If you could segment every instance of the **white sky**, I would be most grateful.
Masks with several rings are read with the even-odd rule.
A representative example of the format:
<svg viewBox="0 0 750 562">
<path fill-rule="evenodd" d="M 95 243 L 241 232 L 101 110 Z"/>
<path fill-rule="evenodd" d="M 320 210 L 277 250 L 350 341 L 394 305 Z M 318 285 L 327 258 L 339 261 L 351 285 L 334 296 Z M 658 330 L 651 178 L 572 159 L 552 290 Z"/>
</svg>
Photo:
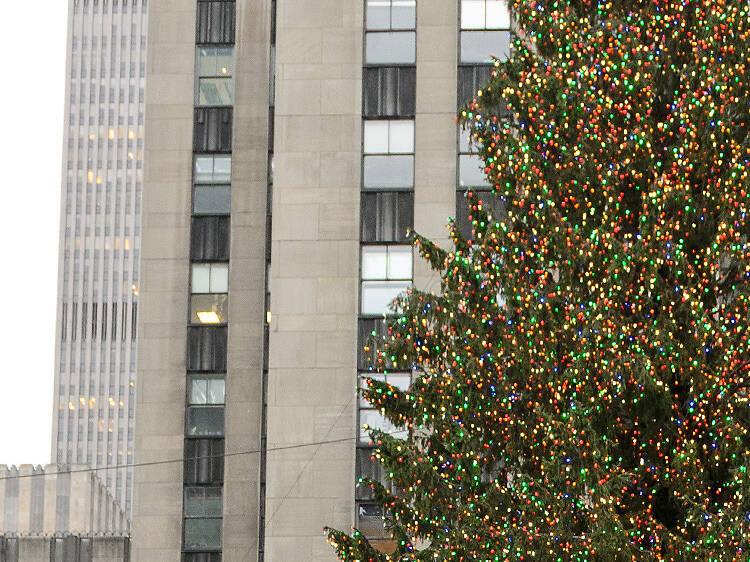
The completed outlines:
<svg viewBox="0 0 750 562">
<path fill-rule="evenodd" d="M 0 254 L 2 258 L 0 327 L 0 464 L 44 464 L 50 461 L 58 240 L 64 98 L 65 48 L 67 29 L 67 0 L 26 0 L 15 2 L 3 2 L 3 15 L 0 19 L 0 50 L 3 60 L 4 74 L 0 91 L 0 211 Z"/>
</svg>

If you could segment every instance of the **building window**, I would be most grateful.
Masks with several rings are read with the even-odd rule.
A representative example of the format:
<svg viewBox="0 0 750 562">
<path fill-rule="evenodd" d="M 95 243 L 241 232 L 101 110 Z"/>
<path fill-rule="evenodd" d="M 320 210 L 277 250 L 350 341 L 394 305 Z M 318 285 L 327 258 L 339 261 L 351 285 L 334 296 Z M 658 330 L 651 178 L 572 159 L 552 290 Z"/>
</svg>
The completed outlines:
<svg viewBox="0 0 750 562">
<path fill-rule="evenodd" d="M 510 19 L 505 0 L 461 0 L 461 9 L 460 61 L 464 63 L 486 63 L 491 61 L 492 55 L 500 59 L 508 57 L 510 49 Z"/>
<path fill-rule="evenodd" d="M 224 184 L 229 183 L 231 178 L 231 155 L 196 155 L 194 162 L 194 179 L 195 183 L 203 184 L 205 183 L 209 184 L 213 183 Z"/>
<path fill-rule="evenodd" d="M 220 375 L 188 376 L 188 401 L 186 434 L 190 436 L 221 436 L 224 432 L 224 419 L 225 385 L 224 377 Z"/>
<path fill-rule="evenodd" d="M 374 120 L 364 122 L 364 152 L 366 155 L 371 154 L 406 154 L 413 153 L 414 149 L 414 120 Z"/>
<path fill-rule="evenodd" d="M 232 141 L 232 119 L 233 109 L 229 107 L 202 107 L 194 109 L 194 152 L 226 152 L 231 151 Z"/>
<path fill-rule="evenodd" d="M 365 38 L 365 63 L 370 64 L 414 64 L 416 57 L 416 35 L 414 31 L 378 31 L 376 32 L 367 32 Z"/>
<path fill-rule="evenodd" d="M 185 552 L 182 556 L 182 562 L 222 562 L 222 556 L 221 552 Z"/>
<path fill-rule="evenodd" d="M 235 1 L 211 1 L 199 0 L 196 27 L 196 44 L 232 44 L 235 40 Z"/>
<path fill-rule="evenodd" d="M 414 195 L 413 191 L 366 191 L 361 194 L 361 233 L 360 238 L 362 242 L 407 242 L 406 232 L 412 227 L 413 219 Z"/>
<path fill-rule="evenodd" d="M 193 200 L 193 213 L 197 215 L 210 214 L 229 214 L 230 208 L 231 189 L 229 185 L 197 185 L 194 187 Z"/>
<path fill-rule="evenodd" d="M 490 65 L 474 65 L 470 66 L 462 66 L 458 67 L 458 105 L 461 107 L 471 102 L 477 95 L 477 91 L 485 87 L 490 80 L 493 67 Z"/>
<path fill-rule="evenodd" d="M 367 0 L 366 15 L 366 24 L 368 30 L 409 30 L 415 28 L 416 5 L 416 0 Z"/>
<path fill-rule="evenodd" d="M 227 106 L 233 104 L 233 82 L 232 78 L 233 62 L 233 47 L 198 47 L 196 61 L 197 68 L 196 73 L 196 105 L 203 106 Z"/>
<path fill-rule="evenodd" d="M 222 519 L 222 491 L 220 487 L 186 487 L 184 498 L 184 550 L 220 550 L 222 543 L 222 535 L 221 531 Z"/>
<path fill-rule="evenodd" d="M 200 326 L 189 326 L 187 330 L 187 371 L 226 371 L 227 339 L 227 326 L 210 326 L 202 325 Z"/>
<path fill-rule="evenodd" d="M 220 438 L 203 438 L 199 439 L 185 439 L 184 468 L 183 475 L 185 484 L 221 484 L 223 480 L 225 442 Z"/>
<path fill-rule="evenodd" d="M 223 263 L 192 264 L 191 287 L 191 303 L 190 322 L 204 324 L 219 324 L 228 322 L 228 264 Z"/>
<path fill-rule="evenodd" d="M 192 218 L 191 239 L 191 260 L 196 261 L 225 261 L 229 259 L 229 216 L 196 216 Z"/>
<path fill-rule="evenodd" d="M 387 314 L 389 306 L 398 295 L 408 289 L 411 284 L 412 276 L 412 246 L 403 245 L 401 246 L 365 246 L 361 247 L 362 263 L 362 273 L 361 302 L 360 313 L 365 314 Z"/>
<path fill-rule="evenodd" d="M 414 66 L 408 67 L 368 67 L 363 69 L 364 116 L 369 118 L 398 117 L 409 117 L 415 114 L 416 70 Z"/>
</svg>

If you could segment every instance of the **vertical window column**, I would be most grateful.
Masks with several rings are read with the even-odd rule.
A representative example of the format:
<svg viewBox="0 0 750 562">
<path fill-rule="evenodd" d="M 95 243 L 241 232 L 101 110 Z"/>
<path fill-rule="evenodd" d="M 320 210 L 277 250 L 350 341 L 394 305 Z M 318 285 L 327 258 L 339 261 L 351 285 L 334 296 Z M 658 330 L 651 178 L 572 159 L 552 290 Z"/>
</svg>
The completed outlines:
<svg viewBox="0 0 750 562">
<path fill-rule="evenodd" d="M 365 55 L 363 73 L 363 144 L 362 167 L 360 250 L 361 267 L 358 354 L 359 381 L 361 386 L 371 367 L 372 349 L 370 345 L 373 339 L 384 331 L 385 319 L 391 312 L 389 307 L 396 297 L 411 285 L 413 277 L 412 248 L 407 239 L 407 231 L 413 226 L 414 204 L 414 143 L 416 84 L 416 0 L 366 0 Z M 386 484 L 387 480 L 374 457 L 374 447 L 369 438 L 369 427 L 393 432 L 391 424 L 364 400 L 360 400 L 358 412 L 359 430 L 357 445 L 356 479 L 373 478 Z M 372 543 L 385 551 L 392 550 L 392 538 L 384 528 L 381 508 L 375 503 L 369 487 L 358 483 L 356 490 L 357 525 Z M 404 387 L 409 387 L 410 373 L 390 375 Z"/>
<path fill-rule="evenodd" d="M 500 59 L 507 57 L 510 51 L 510 19 L 505 0 L 460 0 L 460 27 L 458 81 L 458 103 L 460 109 L 468 104 L 477 96 L 477 92 L 488 83 L 493 70 L 492 57 Z M 472 237 L 471 213 L 466 200 L 467 192 L 490 194 L 491 188 L 487 181 L 484 169 L 484 164 L 478 153 L 478 146 L 471 142 L 466 132 L 459 127 L 458 134 L 458 151 L 456 209 L 456 225 L 463 236 L 468 239 Z M 503 212 L 502 203 L 499 198 L 485 196 L 476 202 L 485 206 L 490 215 L 497 216 Z"/>
<path fill-rule="evenodd" d="M 185 413 L 183 533 L 183 562 L 221 562 L 222 531 L 225 405 L 228 324 L 231 175 L 234 85 L 233 76 L 236 3 L 228 0 L 197 0 L 196 28 L 195 107 L 194 113 L 192 207 L 190 242 L 190 288 L 187 327 L 187 389 Z"/>
</svg>

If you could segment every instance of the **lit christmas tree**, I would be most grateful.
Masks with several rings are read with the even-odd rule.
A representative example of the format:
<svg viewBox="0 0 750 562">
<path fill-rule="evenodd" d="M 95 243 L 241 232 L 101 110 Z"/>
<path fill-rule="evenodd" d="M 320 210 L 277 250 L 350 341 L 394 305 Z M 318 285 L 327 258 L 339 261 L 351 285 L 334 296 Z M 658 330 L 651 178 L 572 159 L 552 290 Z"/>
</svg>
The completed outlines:
<svg viewBox="0 0 750 562">
<path fill-rule="evenodd" d="M 329 538 L 341 561 L 638 560 L 750 560 L 750 388 L 748 336 L 750 289 L 749 217 L 750 108 L 749 17 L 746 0 L 549 1 L 517 0 L 509 5 L 519 32 L 511 59 L 497 63 L 493 79 L 462 115 L 485 162 L 487 176 L 506 207 L 503 216 L 490 216 L 472 196 L 473 241 L 464 241 L 454 227 L 455 248 L 450 253 L 415 235 L 416 244 L 442 278 L 441 295 L 414 291 L 402 299 L 374 370 L 416 370 L 420 376 L 407 393 L 373 379 L 365 395 L 397 426 L 409 429 L 406 438 L 373 431 L 377 458 L 394 481 L 391 489 L 370 481 L 398 546 L 392 554 L 377 552 L 361 534 L 329 530 Z"/>
</svg>

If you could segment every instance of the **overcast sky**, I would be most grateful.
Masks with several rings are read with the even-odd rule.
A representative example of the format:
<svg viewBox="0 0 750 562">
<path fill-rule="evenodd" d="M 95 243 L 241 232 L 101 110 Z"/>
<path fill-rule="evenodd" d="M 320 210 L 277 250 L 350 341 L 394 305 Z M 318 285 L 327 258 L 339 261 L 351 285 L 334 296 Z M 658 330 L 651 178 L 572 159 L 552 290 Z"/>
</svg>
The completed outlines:
<svg viewBox="0 0 750 562">
<path fill-rule="evenodd" d="M 3 2 L 3 16 L 0 20 L 0 42 L 4 71 L 3 85 L 0 89 L 0 105 L 2 112 L 0 167 L 3 171 L 0 187 L 0 254 L 2 258 L 0 324 L 0 464 L 46 464 L 50 461 L 57 266 L 62 137 L 64 100 L 65 50 L 67 27 L 67 0 L 27 0 L 18 2 Z"/>
</svg>

